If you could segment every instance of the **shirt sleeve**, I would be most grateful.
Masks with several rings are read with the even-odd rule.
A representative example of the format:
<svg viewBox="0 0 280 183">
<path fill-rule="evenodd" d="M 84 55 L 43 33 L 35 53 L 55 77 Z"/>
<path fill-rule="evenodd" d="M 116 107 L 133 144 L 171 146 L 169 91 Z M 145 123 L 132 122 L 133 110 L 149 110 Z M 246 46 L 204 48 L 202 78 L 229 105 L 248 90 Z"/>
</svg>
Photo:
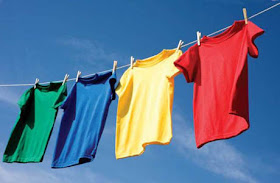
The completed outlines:
<svg viewBox="0 0 280 183">
<path fill-rule="evenodd" d="M 67 95 L 67 96 L 60 106 L 60 108 L 65 109 L 70 105 L 68 104 L 72 102 L 70 101 L 76 100 L 76 92 L 77 84 L 75 83 L 72 87 L 70 91 L 69 95 Z"/>
<path fill-rule="evenodd" d="M 122 95 L 122 94 L 128 86 L 127 86 L 128 84 L 127 79 L 128 81 L 128 76 L 129 72 L 133 72 L 134 71 L 130 70 L 132 68 L 130 68 L 126 70 L 122 76 L 117 86 L 115 91 L 118 96 Z"/>
<path fill-rule="evenodd" d="M 54 108 L 58 108 L 63 102 L 67 96 L 67 85 L 66 83 L 62 85 L 61 86 L 58 90 L 58 96 L 55 102 L 54 107 Z"/>
<path fill-rule="evenodd" d="M 18 104 L 21 109 L 26 105 L 28 100 L 32 94 L 32 90 L 33 92 L 34 90 L 35 89 L 31 88 L 27 90 L 26 90 L 22 95 L 17 103 L 18 103 Z"/>
<path fill-rule="evenodd" d="M 180 73 L 180 71 L 175 65 L 174 67 L 174 62 L 182 55 L 182 51 L 180 50 L 176 50 L 171 59 L 169 59 L 166 66 L 167 70 L 167 77 L 172 78 L 176 76 Z"/>
<path fill-rule="evenodd" d="M 195 81 L 195 77 L 198 70 L 199 60 L 200 62 L 198 48 L 197 44 L 188 49 L 181 57 L 174 62 L 174 64 L 184 75 L 187 82 L 193 82 Z"/>
<path fill-rule="evenodd" d="M 255 58 L 259 57 L 258 56 L 258 49 L 255 44 L 254 41 L 256 38 L 264 33 L 264 30 L 259 27 L 250 21 L 248 21 L 247 28 L 248 47 L 249 55 Z"/>
<path fill-rule="evenodd" d="M 116 70 L 113 74 L 112 72 L 112 75 L 109 80 L 110 85 L 112 94 L 111 96 L 111 100 L 115 100 L 116 96 L 116 91 L 115 93 L 116 88 L 115 85 L 117 81 L 116 74 Z"/>
</svg>

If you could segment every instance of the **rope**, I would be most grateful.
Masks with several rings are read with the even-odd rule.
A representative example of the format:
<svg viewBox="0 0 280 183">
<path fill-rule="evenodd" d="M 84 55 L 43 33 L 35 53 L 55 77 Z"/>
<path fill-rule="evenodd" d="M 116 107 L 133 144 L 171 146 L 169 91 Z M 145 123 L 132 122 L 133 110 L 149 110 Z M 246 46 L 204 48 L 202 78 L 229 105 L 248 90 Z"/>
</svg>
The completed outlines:
<svg viewBox="0 0 280 183">
<path fill-rule="evenodd" d="M 264 13 L 280 5 L 280 3 L 277 3 L 272 6 L 261 11 L 249 17 L 248 19 L 251 19 Z M 25 86 L 32 86 L 35 84 L 1 84 L 0 87 L 8 87 Z M 229 28 L 232 25 L 228 26 L 212 33 L 207 35 L 207 36 L 211 36 L 223 31 Z M 198 41 L 196 40 L 195 40 L 181 46 L 181 48 L 182 48 L 195 43 Z M 130 66 L 130 64 L 128 64 L 116 68 L 116 69 L 120 69 L 125 68 Z M 103 73 L 111 71 L 113 69 L 109 69 L 107 70 L 105 70 L 97 73 Z M 92 73 L 92 74 L 85 75 L 82 77 L 86 77 L 94 75 L 96 73 Z M 71 78 L 67 80 L 69 81 L 73 81 L 77 78 Z M 56 81 L 52 81 L 55 82 L 63 82 L 63 80 L 58 80 Z M 44 83 L 39 83 L 42 84 L 47 84 L 50 82 L 42 82 Z"/>
<path fill-rule="evenodd" d="M 280 5 L 280 3 L 276 3 L 276 4 L 259 12 L 249 17 L 248 19 L 251 19 L 268 11 Z M 223 31 L 229 28 L 229 27 L 232 25 L 228 26 L 212 33 L 207 35 L 207 36 L 211 36 Z M 197 40 L 190 42 L 183 45 L 180 47 L 185 47 L 189 45 L 197 42 Z"/>
</svg>

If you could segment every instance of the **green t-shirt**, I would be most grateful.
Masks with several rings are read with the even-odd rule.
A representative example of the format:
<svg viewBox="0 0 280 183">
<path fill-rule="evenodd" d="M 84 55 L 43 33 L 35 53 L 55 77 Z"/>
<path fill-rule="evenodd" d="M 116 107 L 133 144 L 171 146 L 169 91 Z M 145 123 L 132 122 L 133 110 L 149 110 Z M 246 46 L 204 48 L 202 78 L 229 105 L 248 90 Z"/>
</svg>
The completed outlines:
<svg viewBox="0 0 280 183">
<path fill-rule="evenodd" d="M 48 85 L 43 85 L 37 84 L 35 90 L 34 87 L 29 89 L 23 94 L 18 102 L 20 109 L 20 113 L 13 129 L 3 157 L 3 162 L 19 162 L 23 163 L 32 162 L 41 162 L 43 158 L 53 127 L 55 119 L 57 114 L 58 108 L 61 104 L 67 95 L 67 88 L 65 83 L 63 86 L 61 82 L 57 83 L 52 83 L 52 82 Z"/>
</svg>

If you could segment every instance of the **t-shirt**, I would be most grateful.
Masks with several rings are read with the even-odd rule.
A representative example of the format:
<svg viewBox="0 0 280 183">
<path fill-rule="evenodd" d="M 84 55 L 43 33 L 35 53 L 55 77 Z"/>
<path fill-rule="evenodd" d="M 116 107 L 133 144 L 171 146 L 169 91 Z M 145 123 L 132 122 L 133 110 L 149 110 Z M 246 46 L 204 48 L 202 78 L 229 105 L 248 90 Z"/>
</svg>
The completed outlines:
<svg viewBox="0 0 280 183">
<path fill-rule="evenodd" d="M 254 42 L 255 38 L 262 34 L 264 31 L 250 21 L 246 25 L 244 21 L 235 21 L 226 31 L 214 37 L 210 37 L 204 36 L 201 40 L 201 45 L 199 46 L 196 44 L 189 48 L 174 64 L 183 72 L 187 82 L 194 82 L 194 98 L 193 102 L 194 112 L 194 122 L 196 142 L 198 148 L 211 141 L 230 138 L 235 136 L 248 129 L 249 127 L 248 83 L 248 70 L 247 55 L 257 58 L 258 54 L 258 50 Z"/>
<path fill-rule="evenodd" d="M 61 104 L 67 95 L 67 88 L 65 83 L 63 86 L 61 82 L 57 83 L 52 82 L 48 85 L 44 85 L 36 84 L 36 89 L 33 87 L 29 89 L 23 94 L 18 102 L 20 109 L 20 113 L 13 129 L 4 154 L 3 159 L 4 162 L 19 162 L 23 163 L 32 162 L 41 162 L 43 158 L 53 127 L 57 114 L 58 108 Z"/>
<path fill-rule="evenodd" d="M 121 79 L 116 91 L 119 97 L 116 127 L 116 159 L 139 155 L 143 153 L 146 145 L 153 144 L 168 144 L 172 138 L 171 113 L 173 100 L 174 82 L 174 76 L 180 72 L 174 65 L 174 61 L 183 53 L 179 50 L 168 50 L 164 49 L 161 53 L 146 59 L 138 60 L 134 63 L 133 67 L 126 70 Z"/>
<path fill-rule="evenodd" d="M 84 78 L 79 78 L 77 83 L 73 86 L 70 94 L 62 105 L 61 107 L 64 111 L 60 127 L 53 159 L 52 166 L 54 168 L 61 168 L 80 164 L 92 161 L 95 157 L 99 141 L 101 137 L 104 128 L 107 115 L 111 101 L 115 99 L 115 91 L 116 73 L 107 72 L 102 74 L 96 74 L 90 77 Z"/>
</svg>

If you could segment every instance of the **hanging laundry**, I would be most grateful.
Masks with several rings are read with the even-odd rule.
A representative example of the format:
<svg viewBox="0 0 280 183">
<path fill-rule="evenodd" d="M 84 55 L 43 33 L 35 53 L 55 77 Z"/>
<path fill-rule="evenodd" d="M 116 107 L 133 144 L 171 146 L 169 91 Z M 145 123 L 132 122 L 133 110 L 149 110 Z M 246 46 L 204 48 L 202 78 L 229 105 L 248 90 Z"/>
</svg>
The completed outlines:
<svg viewBox="0 0 280 183">
<path fill-rule="evenodd" d="M 4 153 L 3 160 L 5 162 L 18 162 L 22 163 L 33 162 L 41 162 L 43 158 L 57 114 L 58 108 L 63 101 L 67 94 L 67 88 L 65 84 L 60 83 L 54 83 L 52 82 L 48 85 L 44 85 L 36 84 L 36 89 L 33 87 L 28 90 L 23 94 L 18 102 L 20 109 L 21 110 L 15 125 L 12 131 L 8 144 Z"/>
<path fill-rule="evenodd" d="M 174 65 L 174 61 L 182 55 L 182 51 L 173 49 L 175 50 L 164 50 L 159 54 L 143 60 L 137 60 L 133 65 L 133 67 L 126 70 L 121 79 L 116 91 L 119 97 L 117 116 L 116 133 L 116 159 L 139 155 L 143 153 L 146 145 L 153 144 L 168 144 L 172 137 L 171 115 L 173 99 L 174 83 L 174 76 L 180 72 Z"/>
<path fill-rule="evenodd" d="M 64 111 L 55 150 L 52 164 L 52 168 L 61 168 L 81 164 L 92 161 L 95 157 L 99 141 L 101 137 L 104 128 L 107 115 L 111 101 L 115 99 L 115 93 L 116 73 L 108 72 L 103 74 L 96 74 L 87 78 L 79 78 L 77 83 L 73 86 L 70 94 L 62 105 L 61 107 Z"/>
<path fill-rule="evenodd" d="M 196 44 L 190 48 L 174 63 L 183 73 L 188 82 L 194 82 L 194 122 L 196 142 L 198 148 L 209 142 L 217 140 L 230 138 L 238 135 L 249 128 L 249 116 L 248 93 L 248 69 L 247 56 L 248 54 L 254 58 L 258 57 L 258 50 L 254 43 L 254 39 L 265 32 L 260 28 L 248 20 L 248 25 L 243 21 L 235 21 L 232 26 L 222 33 L 213 37 L 204 36 L 201 40 L 201 45 L 199 46 Z"/>
</svg>

